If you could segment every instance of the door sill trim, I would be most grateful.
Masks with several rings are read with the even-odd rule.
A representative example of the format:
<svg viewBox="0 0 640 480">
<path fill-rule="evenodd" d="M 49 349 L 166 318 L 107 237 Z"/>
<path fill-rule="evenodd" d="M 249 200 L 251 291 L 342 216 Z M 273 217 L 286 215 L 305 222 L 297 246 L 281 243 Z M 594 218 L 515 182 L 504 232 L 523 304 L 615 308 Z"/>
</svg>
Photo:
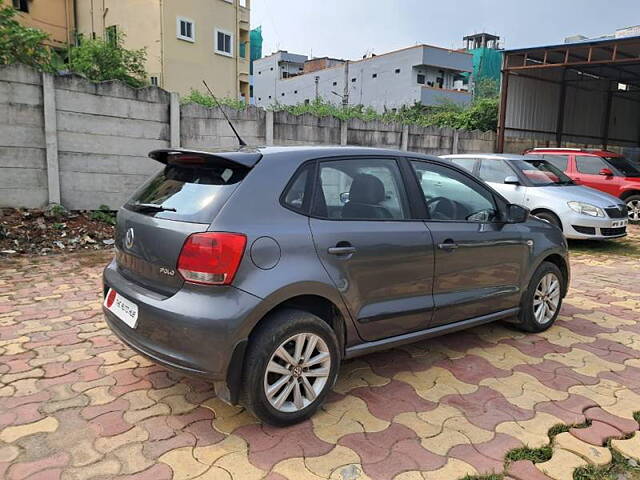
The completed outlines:
<svg viewBox="0 0 640 480">
<path fill-rule="evenodd" d="M 378 340 L 363 343 L 346 348 L 345 359 L 348 359 L 382 350 L 399 346 L 427 339 L 484 324 L 515 315 L 520 311 L 519 306 L 509 309 L 494 313 L 473 318 L 409 333 Z"/>
</svg>

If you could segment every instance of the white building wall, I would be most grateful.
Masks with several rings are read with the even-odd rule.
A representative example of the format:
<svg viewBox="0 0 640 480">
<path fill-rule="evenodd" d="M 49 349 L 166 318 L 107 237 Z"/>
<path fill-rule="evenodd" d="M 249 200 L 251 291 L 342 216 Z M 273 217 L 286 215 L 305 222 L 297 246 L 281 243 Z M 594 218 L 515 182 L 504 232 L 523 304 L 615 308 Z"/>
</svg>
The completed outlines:
<svg viewBox="0 0 640 480">
<path fill-rule="evenodd" d="M 421 46 L 402 50 L 358 61 L 348 63 L 348 76 L 345 75 L 346 64 L 290 78 L 281 78 L 277 63 L 282 60 L 279 53 L 255 62 L 253 67 L 262 73 L 255 75 L 254 95 L 256 100 L 256 105 L 264 107 L 275 104 L 295 105 L 307 101 L 312 101 L 318 97 L 335 104 L 340 104 L 344 93 L 345 77 L 348 84 L 348 100 L 351 105 L 363 105 L 371 107 L 380 112 L 427 100 L 432 104 L 439 103 L 442 98 L 459 103 L 465 104 L 471 101 L 471 94 L 467 92 L 453 92 L 452 96 L 447 89 L 453 89 L 455 76 L 458 71 L 449 70 L 440 62 L 439 66 L 424 65 L 427 51 L 433 49 L 442 57 L 439 48 Z M 472 56 L 462 53 L 453 51 L 449 53 L 457 67 L 466 65 L 467 71 L 472 71 Z M 436 90 L 439 95 L 426 95 L 422 92 L 426 89 Z M 443 76 L 443 89 L 437 88 L 437 78 Z M 425 75 L 425 85 L 418 84 L 418 75 Z"/>
</svg>

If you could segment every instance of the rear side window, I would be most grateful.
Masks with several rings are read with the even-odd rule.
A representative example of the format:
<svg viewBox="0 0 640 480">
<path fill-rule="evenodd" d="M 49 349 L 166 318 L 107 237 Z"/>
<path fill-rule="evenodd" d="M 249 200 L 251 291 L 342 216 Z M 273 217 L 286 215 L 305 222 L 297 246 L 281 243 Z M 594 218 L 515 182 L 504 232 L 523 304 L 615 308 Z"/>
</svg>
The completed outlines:
<svg viewBox="0 0 640 480">
<path fill-rule="evenodd" d="M 569 157 L 566 155 L 543 155 L 542 157 L 558 169 L 564 172 L 567 170 Z"/>
<path fill-rule="evenodd" d="M 295 175 L 284 193 L 282 200 L 283 204 L 290 209 L 302 213 L 308 213 L 312 192 L 312 177 L 314 169 L 314 164 L 308 164 L 298 171 Z"/>
<path fill-rule="evenodd" d="M 473 172 L 474 166 L 476 162 L 476 158 L 450 158 L 451 162 L 456 165 L 468 171 L 469 172 Z"/>
<path fill-rule="evenodd" d="M 581 155 L 575 157 L 576 166 L 577 170 L 581 173 L 587 174 L 598 175 L 601 170 L 609 167 L 602 158 L 595 156 L 587 156 Z"/>
<path fill-rule="evenodd" d="M 235 189 L 248 173 L 249 169 L 229 162 L 222 162 L 194 157 L 183 156 L 174 159 L 170 159 L 164 169 L 142 186 L 125 205 L 127 209 L 158 218 L 195 223 L 210 223 Z"/>
</svg>

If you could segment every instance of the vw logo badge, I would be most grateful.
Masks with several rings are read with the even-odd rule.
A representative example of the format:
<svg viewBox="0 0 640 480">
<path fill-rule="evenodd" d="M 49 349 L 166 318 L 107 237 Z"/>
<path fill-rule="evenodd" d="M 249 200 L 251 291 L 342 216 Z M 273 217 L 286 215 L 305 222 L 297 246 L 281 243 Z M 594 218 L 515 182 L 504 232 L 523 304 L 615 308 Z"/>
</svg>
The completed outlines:
<svg viewBox="0 0 640 480">
<path fill-rule="evenodd" d="M 129 228 L 126 233 L 125 240 L 125 246 L 129 249 L 133 248 L 135 238 L 134 236 L 134 232 L 133 228 Z"/>
</svg>

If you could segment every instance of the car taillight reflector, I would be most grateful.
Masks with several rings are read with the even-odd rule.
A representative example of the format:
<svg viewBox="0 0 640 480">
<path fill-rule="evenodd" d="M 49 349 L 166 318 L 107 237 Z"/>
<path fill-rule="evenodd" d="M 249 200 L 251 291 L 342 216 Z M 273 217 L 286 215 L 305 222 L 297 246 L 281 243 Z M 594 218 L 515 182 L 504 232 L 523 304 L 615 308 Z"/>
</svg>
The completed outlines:
<svg viewBox="0 0 640 480">
<path fill-rule="evenodd" d="M 246 236 L 241 234 L 216 232 L 195 233 L 188 237 L 183 246 L 178 261 L 178 270 L 185 280 L 192 283 L 212 285 L 227 285 L 232 282 L 242 258 L 246 244 Z"/>
</svg>

